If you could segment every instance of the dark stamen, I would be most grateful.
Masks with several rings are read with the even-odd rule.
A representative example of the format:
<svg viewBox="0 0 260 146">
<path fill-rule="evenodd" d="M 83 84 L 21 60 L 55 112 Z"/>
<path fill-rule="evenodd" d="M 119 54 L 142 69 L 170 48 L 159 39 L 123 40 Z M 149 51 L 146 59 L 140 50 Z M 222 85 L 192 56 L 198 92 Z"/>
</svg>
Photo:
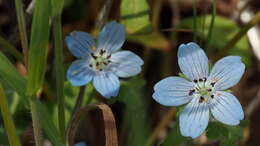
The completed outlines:
<svg viewBox="0 0 260 146">
<path fill-rule="evenodd" d="M 213 89 L 208 89 L 209 92 L 213 91 L 211 90 Z"/>
<path fill-rule="evenodd" d="M 199 81 L 195 79 L 194 82 L 197 83 Z"/>
<path fill-rule="evenodd" d="M 95 59 L 98 57 L 93 54 L 95 53 L 91 53 L 91 56 Z"/>
<path fill-rule="evenodd" d="M 212 100 L 214 97 L 214 95 L 211 95 Z"/>
<path fill-rule="evenodd" d="M 199 103 L 201 103 L 205 100 L 204 97 L 201 96 L 199 100 Z"/>
<path fill-rule="evenodd" d="M 96 66 L 99 66 L 101 64 L 98 62 L 96 62 Z"/>
<path fill-rule="evenodd" d="M 213 88 L 215 84 L 215 82 L 212 82 L 212 83 L 210 84 Z"/>
<path fill-rule="evenodd" d="M 108 65 L 108 62 L 103 62 L 104 65 Z"/>
<path fill-rule="evenodd" d="M 194 91 L 195 93 L 195 89 L 193 89 L 189 91 L 189 94 L 190 96 L 193 95 Z"/>
<path fill-rule="evenodd" d="M 100 55 L 103 55 L 106 51 L 105 50 L 101 50 L 100 53 Z"/>
<path fill-rule="evenodd" d="M 99 69 L 99 71 L 102 71 L 104 69 Z"/>
<path fill-rule="evenodd" d="M 199 81 L 200 82 L 202 82 L 204 80 L 200 78 Z"/>
<path fill-rule="evenodd" d="M 108 64 L 112 62 L 110 61 L 109 59 L 107 62 Z"/>
<path fill-rule="evenodd" d="M 205 78 L 204 76 L 203 81 L 206 82 L 207 80 L 206 76 Z"/>
<path fill-rule="evenodd" d="M 94 66 L 92 64 L 88 64 L 90 65 L 88 66 L 92 68 Z"/>
<path fill-rule="evenodd" d="M 111 58 L 111 54 L 107 56 L 107 59 L 110 59 Z"/>
</svg>

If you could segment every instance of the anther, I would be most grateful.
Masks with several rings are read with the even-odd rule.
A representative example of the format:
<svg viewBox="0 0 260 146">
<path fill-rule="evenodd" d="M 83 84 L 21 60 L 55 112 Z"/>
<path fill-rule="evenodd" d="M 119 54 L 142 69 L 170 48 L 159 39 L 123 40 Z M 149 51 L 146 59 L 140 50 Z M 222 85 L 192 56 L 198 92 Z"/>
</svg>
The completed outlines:
<svg viewBox="0 0 260 146">
<path fill-rule="evenodd" d="M 91 56 L 95 59 L 98 57 L 93 54 L 95 53 L 91 53 Z"/>
<path fill-rule="evenodd" d="M 204 80 L 200 78 L 199 81 L 200 82 L 202 82 Z"/>
<path fill-rule="evenodd" d="M 211 92 L 212 90 L 213 89 L 208 89 L 208 92 Z"/>
<path fill-rule="evenodd" d="M 107 62 L 108 64 L 112 62 L 110 61 L 109 59 Z"/>
<path fill-rule="evenodd" d="M 98 62 L 96 62 L 96 66 L 99 66 L 101 64 Z"/>
<path fill-rule="evenodd" d="M 212 83 L 210 84 L 213 88 L 215 84 L 215 82 L 212 82 Z"/>
<path fill-rule="evenodd" d="M 214 97 L 214 95 L 211 95 L 212 100 Z"/>
<path fill-rule="evenodd" d="M 193 89 L 189 91 L 189 94 L 190 96 L 193 95 L 194 91 L 195 93 L 195 89 Z"/>
<path fill-rule="evenodd" d="M 99 71 L 102 71 L 104 69 L 99 69 Z"/>
<path fill-rule="evenodd" d="M 102 49 L 100 52 L 100 55 L 103 55 L 106 51 Z"/>
<path fill-rule="evenodd" d="M 203 77 L 203 81 L 206 82 L 207 80 L 207 78 L 205 77 Z"/>
<path fill-rule="evenodd" d="M 194 82 L 197 83 L 199 81 L 195 79 Z"/>
<path fill-rule="evenodd" d="M 201 96 L 199 100 L 199 103 L 201 103 L 205 100 L 204 97 Z"/>
<path fill-rule="evenodd" d="M 111 54 L 107 56 L 107 59 L 110 59 L 111 58 Z"/>
<path fill-rule="evenodd" d="M 92 64 L 88 64 L 90 65 L 88 66 L 92 68 L 94 66 Z"/>
</svg>

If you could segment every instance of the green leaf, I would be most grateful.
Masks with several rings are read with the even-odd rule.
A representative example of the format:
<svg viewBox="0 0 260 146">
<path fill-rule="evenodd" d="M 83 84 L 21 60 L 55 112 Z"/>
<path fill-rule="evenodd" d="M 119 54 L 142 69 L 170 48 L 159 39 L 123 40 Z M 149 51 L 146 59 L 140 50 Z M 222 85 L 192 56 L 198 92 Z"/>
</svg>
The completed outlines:
<svg viewBox="0 0 260 146">
<path fill-rule="evenodd" d="M 0 37 L 0 46 L 2 50 L 0 51 L 7 52 L 12 55 L 18 60 L 22 62 L 23 62 L 23 58 L 22 54 L 18 51 L 17 50 L 14 46 L 1 36 Z"/>
<path fill-rule="evenodd" d="M 59 146 L 63 145 L 61 140 L 61 136 L 60 133 L 59 133 L 57 128 L 52 120 L 52 116 L 51 115 L 48 111 L 46 106 L 42 103 L 39 101 L 35 101 L 37 106 L 37 110 L 41 115 L 40 117 L 39 115 L 39 120 L 41 125 L 45 132 L 47 136 L 50 140 L 55 146 Z"/>
<path fill-rule="evenodd" d="M 231 126 L 225 125 L 221 123 L 217 122 L 210 122 L 208 127 L 206 135 L 207 135 L 208 140 L 212 141 L 219 140 L 221 145 L 222 146 L 235 146 L 238 141 L 243 137 L 243 130 L 242 125 L 244 124 L 237 126 Z"/>
<path fill-rule="evenodd" d="M 52 8 L 52 16 L 56 16 L 61 14 L 63 9 L 64 1 L 65 0 L 51 0 Z"/>
<path fill-rule="evenodd" d="M 145 145 L 145 143 L 148 137 L 149 123 L 148 117 L 146 117 L 147 113 L 147 108 L 145 103 L 143 99 L 144 99 L 142 93 L 145 82 L 144 81 L 136 78 L 129 80 L 125 83 L 124 82 L 120 90 L 119 99 L 120 100 L 124 102 L 126 106 L 126 115 L 124 121 L 126 125 L 128 133 L 128 138 L 127 145 L 130 146 L 141 146 Z"/>
<path fill-rule="evenodd" d="M 217 55 L 223 56 L 227 55 L 226 52 L 230 55 L 238 55 L 242 57 L 242 59 L 246 65 L 250 65 L 251 63 L 250 52 L 249 48 L 250 49 L 247 38 L 243 37 L 234 47 L 229 50 L 224 50 L 225 45 L 227 44 L 240 29 L 238 25 L 233 21 L 229 19 L 220 16 L 216 16 L 215 19 L 214 27 L 212 31 L 212 35 L 210 43 L 208 44 L 208 48 L 206 48 L 209 53 L 214 52 L 214 53 L 217 51 L 223 54 L 219 54 Z M 207 40 L 207 36 L 209 28 L 210 28 L 211 17 L 212 16 L 209 15 L 205 16 L 205 31 L 201 30 L 199 30 L 197 35 L 203 40 Z M 183 19 L 177 27 L 178 28 L 187 29 L 191 29 L 192 27 L 192 18 L 185 18 L 187 19 Z M 200 26 L 202 26 L 203 21 L 203 16 L 199 16 L 200 17 L 197 17 L 199 27 Z"/>
<path fill-rule="evenodd" d="M 208 140 L 212 141 L 210 140 L 214 141 L 212 140 L 217 140 L 226 139 L 224 138 L 228 137 L 228 129 L 221 124 L 222 123 L 216 122 L 210 122 L 208 126 L 208 129 L 206 134 L 208 139 Z"/>
<path fill-rule="evenodd" d="M 48 42 L 49 38 L 50 23 L 49 21 L 51 9 L 50 4 L 50 0 L 36 0 L 35 5 L 31 34 L 30 45 L 29 56 L 28 61 L 28 78 L 27 95 L 32 96 L 32 95 L 37 93 L 37 92 L 40 88 L 43 82 L 45 71 L 47 59 Z"/>
<path fill-rule="evenodd" d="M 151 30 L 151 25 L 149 19 L 149 15 L 148 15 L 150 10 L 146 0 L 124 0 L 121 2 L 121 6 L 120 8 L 121 12 L 121 16 L 122 22 L 125 26 L 128 33 L 132 34 L 133 33 L 139 33 L 150 32 Z"/>
<path fill-rule="evenodd" d="M 18 137 L 17 133 L 13 120 L 11 113 L 9 109 L 9 108 L 6 96 L 5 97 L 4 88 L 3 90 L 1 83 L 0 85 L 0 104 L 1 114 L 3 118 L 5 129 L 5 130 L 7 133 L 8 138 L 9 142 L 10 145 L 13 146 L 21 146 L 19 137 Z"/>
<path fill-rule="evenodd" d="M 26 79 L 19 74 L 16 69 L 11 63 L 5 55 L 0 52 L 0 77 L 3 82 L 7 85 L 9 86 L 19 94 L 23 99 L 27 100 L 25 92 L 24 87 L 26 87 Z"/>
<path fill-rule="evenodd" d="M 169 49 L 170 47 L 170 43 L 163 35 L 159 33 L 153 33 L 155 32 L 147 34 L 130 35 L 127 36 L 127 39 L 134 42 L 140 43 L 147 47 L 153 48 L 164 49 Z"/>
</svg>

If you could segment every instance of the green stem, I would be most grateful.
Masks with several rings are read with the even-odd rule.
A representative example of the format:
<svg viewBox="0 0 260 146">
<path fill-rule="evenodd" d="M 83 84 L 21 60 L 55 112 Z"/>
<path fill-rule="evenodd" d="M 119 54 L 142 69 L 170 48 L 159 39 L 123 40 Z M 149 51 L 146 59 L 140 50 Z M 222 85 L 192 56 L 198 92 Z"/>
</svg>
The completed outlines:
<svg viewBox="0 0 260 146">
<path fill-rule="evenodd" d="M 4 91 L 1 84 L 0 85 L 0 106 L 2 114 L 2 117 L 4 122 L 5 130 L 6 130 L 9 141 L 9 144 L 12 146 L 21 146 L 19 138 L 17 135 L 14 123 L 12 119 L 10 111 L 8 105 L 6 97 L 4 93 Z"/>
<path fill-rule="evenodd" d="M 63 54 L 62 37 L 62 33 L 61 16 L 59 15 L 53 17 L 53 31 L 54 37 L 55 55 L 55 68 L 56 86 L 58 102 L 58 111 L 59 123 L 59 127 L 63 142 L 65 143 L 65 112 L 64 105 L 65 107 L 64 100 L 64 75 L 63 58 Z"/>
<path fill-rule="evenodd" d="M 213 0 L 213 7 L 212 12 L 211 21 L 209 29 L 206 43 L 205 48 L 206 49 L 210 43 L 212 36 L 213 29 L 215 21 L 216 11 L 216 0 Z"/>
<path fill-rule="evenodd" d="M 28 55 L 28 39 L 26 29 L 25 19 L 24 14 L 23 7 L 22 7 L 23 5 L 21 1 L 22 0 L 15 0 L 16 11 L 18 23 L 19 31 L 20 32 L 21 44 L 23 49 L 24 59 L 26 61 L 24 61 L 27 67 Z"/>
<path fill-rule="evenodd" d="M 31 97 L 30 104 L 31 111 L 32 117 L 33 129 L 34 135 L 34 139 L 36 146 L 42 146 L 42 136 L 40 124 L 39 118 L 39 114 L 37 110 L 36 100 L 38 100 L 34 97 Z"/>
<path fill-rule="evenodd" d="M 18 51 L 17 50 L 14 46 L 1 36 L 0 37 L 0 47 L 1 47 L 3 52 L 7 52 L 12 55 L 18 60 L 22 62 L 23 62 L 23 58 L 22 54 Z"/>
<path fill-rule="evenodd" d="M 241 30 L 236 34 L 235 35 L 226 45 L 224 48 L 226 48 L 223 50 L 227 50 L 226 51 L 233 47 L 247 32 L 249 29 L 253 27 L 259 23 L 260 23 L 260 12 L 258 12 L 246 25 L 241 28 L 243 29 L 239 29 Z"/>
<path fill-rule="evenodd" d="M 196 42 L 197 40 L 197 0 L 193 0 L 193 34 L 194 32 L 193 37 L 193 41 Z"/>
</svg>

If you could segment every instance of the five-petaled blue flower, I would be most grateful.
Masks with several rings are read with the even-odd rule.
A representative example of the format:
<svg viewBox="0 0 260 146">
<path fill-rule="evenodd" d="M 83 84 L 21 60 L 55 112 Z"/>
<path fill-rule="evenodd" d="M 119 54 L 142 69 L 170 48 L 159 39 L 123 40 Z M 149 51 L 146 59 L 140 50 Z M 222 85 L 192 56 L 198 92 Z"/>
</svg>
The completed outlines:
<svg viewBox="0 0 260 146">
<path fill-rule="evenodd" d="M 191 42 L 191 43 L 180 45 L 178 52 L 178 63 L 183 74 L 187 76 L 188 80 L 178 77 L 168 77 L 157 83 L 154 87 L 155 93 L 153 94 L 153 98 L 162 105 L 169 106 L 176 106 L 188 103 L 180 115 L 180 130 L 182 135 L 194 138 L 200 136 L 207 127 L 210 117 L 210 112 L 216 120 L 228 125 L 238 125 L 244 117 L 244 114 L 241 105 L 234 95 L 228 92 L 223 91 L 237 84 L 245 71 L 245 65 L 241 62 L 241 58 L 237 56 L 227 56 L 218 61 L 213 67 L 210 73 L 209 72 L 208 58 L 202 49 L 195 43 Z"/>
<path fill-rule="evenodd" d="M 139 73 L 143 64 L 143 60 L 135 54 L 129 51 L 118 51 L 122 46 L 125 40 L 125 30 L 122 24 L 119 24 L 113 21 L 104 26 L 104 27 L 100 33 L 96 43 L 88 33 L 76 31 L 72 32 L 69 37 L 68 35 L 66 38 L 67 45 L 70 51 L 78 60 L 74 61 L 69 68 L 67 73 L 67 77 L 71 84 L 75 86 L 80 86 L 84 85 L 93 80 L 93 84 L 97 91 L 102 95 L 107 98 L 118 95 L 119 90 L 120 86 L 120 82 L 118 77 L 128 77 L 133 76 Z"/>
</svg>

